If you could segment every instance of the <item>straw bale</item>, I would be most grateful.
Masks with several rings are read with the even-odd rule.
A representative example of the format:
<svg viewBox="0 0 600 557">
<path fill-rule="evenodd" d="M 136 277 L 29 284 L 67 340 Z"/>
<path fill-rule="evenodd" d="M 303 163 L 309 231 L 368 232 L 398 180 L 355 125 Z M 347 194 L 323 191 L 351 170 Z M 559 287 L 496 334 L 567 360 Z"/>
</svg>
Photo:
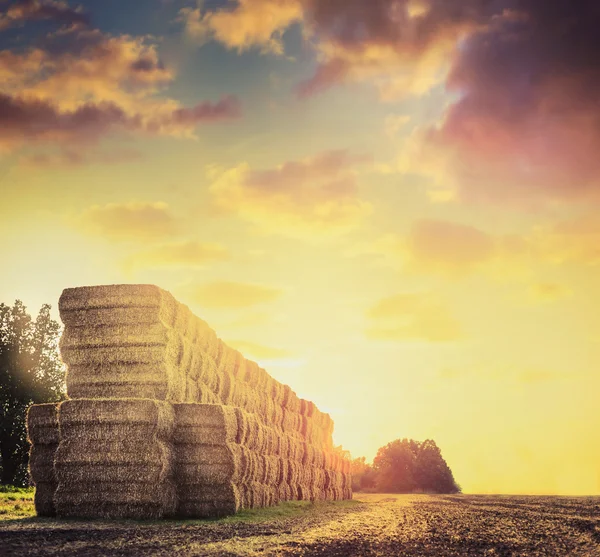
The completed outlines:
<svg viewBox="0 0 600 557">
<path fill-rule="evenodd" d="M 314 486 L 321 490 L 325 488 L 325 472 L 322 468 L 316 467 L 315 466 L 313 471 L 314 479 Z"/>
<path fill-rule="evenodd" d="M 176 476 L 186 483 L 221 483 L 231 481 L 237 481 L 245 475 L 243 467 L 247 464 L 243 457 L 241 449 L 236 444 L 221 445 L 176 444 L 175 448 Z"/>
<path fill-rule="evenodd" d="M 288 501 L 292 499 L 292 495 L 290 485 L 286 482 L 280 482 L 277 486 L 277 490 L 278 500 L 281 502 Z"/>
<path fill-rule="evenodd" d="M 278 429 L 278 430 L 282 430 L 283 426 L 284 412 L 283 408 L 278 404 L 274 404 L 272 409 L 271 420 L 272 426 Z"/>
<path fill-rule="evenodd" d="M 218 384 L 218 373 L 216 365 L 214 361 L 211 356 L 206 353 L 202 354 L 202 362 L 200 371 L 199 376 L 199 380 L 201 381 L 209 387 L 211 391 L 215 392 Z"/>
<path fill-rule="evenodd" d="M 184 336 L 188 336 L 189 331 L 191 331 L 190 323 L 195 317 L 187 306 L 177 301 L 176 305 L 173 328 L 177 330 L 180 334 Z"/>
<path fill-rule="evenodd" d="M 235 442 L 241 445 L 247 445 L 247 438 L 249 434 L 249 420 L 248 415 L 242 408 L 236 407 L 232 407 L 236 417 L 237 427 L 236 437 Z"/>
<path fill-rule="evenodd" d="M 301 440 L 297 440 L 296 443 L 297 452 L 296 456 L 296 460 L 300 463 L 304 462 L 305 454 L 305 443 Z"/>
<path fill-rule="evenodd" d="M 236 386 L 235 381 L 233 375 L 228 371 L 222 369 L 218 377 L 218 385 L 217 392 L 219 397 L 223 404 L 230 405 L 235 398 L 235 392 Z"/>
<path fill-rule="evenodd" d="M 54 493 L 56 489 L 56 482 L 37 482 L 35 486 L 34 501 L 35 510 L 38 516 L 48 517 L 52 517 L 56 515 L 54 504 Z"/>
<path fill-rule="evenodd" d="M 100 363 L 80 365 L 69 365 L 66 374 L 67 391 L 71 398 L 125 398 L 133 392 L 136 398 L 152 398 L 158 400 L 164 400 L 167 395 L 169 377 L 166 364 L 157 365 L 138 363 L 114 363 L 106 366 Z M 111 389 L 125 392 L 127 396 L 110 396 Z M 157 396 L 146 396 L 138 394 L 145 391 Z"/>
<path fill-rule="evenodd" d="M 197 342 L 205 354 L 212 358 L 213 360 L 219 355 L 221 347 L 221 342 L 216 335 L 216 334 L 204 321 L 200 320 L 200 333 Z"/>
<path fill-rule="evenodd" d="M 245 408 L 247 396 L 246 392 L 247 388 L 243 383 L 238 380 L 234 378 L 234 386 L 232 390 L 231 399 L 230 404 L 236 407 Z"/>
<path fill-rule="evenodd" d="M 298 461 L 294 460 L 288 460 L 287 471 L 287 482 L 291 485 L 295 485 L 300 481 L 302 466 Z"/>
<path fill-rule="evenodd" d="M 186 403 L 173 405 L 175 420 L 175 429 L 173 439 L 175 443 L 191 443 L 215 445 L 225 445 L 229 443 L 235 443 L 238 435 L 238 422 L 236 411 L 231 407 L 215 404 Z"/>
<path fill-rule="evenodd" d="M 351 472 L 351 461 L 347 459 L 341 459 L 341 472 L 345 474 L 350 474 Z"/>
<path fill-rule="evenodd" d="M 297 489 L 297 499 L 303 501 L 308 501 L 313 500 L 313 492 L 312 488 L 308 485 L 303 483 L 299 483 Z"/>
<path fill-rule="evenodd" d="M 298 421 L 300 420 L 300 416 L 296 412 L 292 411 L 287 408 L 282 409 L 283 414 L 282 427 L 284 432 L 289 433 L 294 433 L 298 431 Z"/>
<path fill-rule="evenodd" d="M 178 365 L 179 373 L 185 378 L 192 377 L 192 366 L 194 355 L 195 349 L 189 340 L 182 336 L 182 349 L 181 358 Z"/>
<path fill-rule="evenodd" d="M 52 483 L 56 481 L 54 466 L 54 458 L 58 444 L 33 444 L 30 449 L 29 456 L 29 469 L 31 478 L 34 484 L 41 483 Z"/>
<path fill-rule="evenodd" d="M 54 461 L 54 471 L 59 482 L 64 483 L 125 482 L 123 481 L 158 483 L 170 478 L 173 472 L 173 457 L 171 447 L 162 441 L 149 439 L 145 442 L 124 440 L 120 441 L 101 441 L 95 440 L 91 443 L 86 439 L 79 438 L 70 440 L 62 440 L 56 451 Z"/>
<path fill-rule="evenodd" d="M 300 496 L 299 487 L 297 483 L 291 483 L 291 481 L 289 485 L 290 487 L 290 500 L 301 500 Z"/>
<path fill-rule="evenodd" d="M 194 380 L 189 377 L 186 380 L 186 393 L 185 398 L 186 402 L 199 402 L 200 394 L 198 387 L 197 381 Z"/>
<path fill-rule="evenodd" d="M 244 389 L 245 393 L 244 409 L 249 413 L 256 414 L 260 412 L 260 402 L 261 398 L 258 392 L 254 388 L 247 384 L 242 383 L 241 385 Z"/>
<path fill-rule="evenodd" d="M 280 459 L 275 456 L 267 455 L 263 456 L 265 469 L 265 473 L 263 482 L 267 485 L 273 485 L 277 482 L 280 475 Z"/>
<path fill-rule="evenodd" d="M 61 439 L 68 439 L 72 437 L 80 437 L 87 442 L 103 439 L 115 440 L 116 432 L 122 432 L 129 440 L 146 439 L 150 436 L 157 438 L 170 439 L 174 426 L 174 412 L 171 404 L 159 401 L 144 399 L 78 399 L 63 401 L 59 406 L 58 416 Z"/>
<path fill-rule="evenodd" d="M 123 323 L 111 325 L 87 326 L 67 326 L 62 335 L 59 343 L 61 350 L 65 350 L 77 348 L 123 346 L 166 346 L 169 341 L 167 333 L 168 329 L 161 321 L 150 323 Z"/>
<path fill-rule="evenodd" d="M 202 485 L 182 486 L 178 491 L 178 501 L 177 516 L 184 518 L 215 518 L 235 514 L 242 506 L 243 502 L 241 493 L 237 486 L 229 482 L 223 483 Z"/>
<path fill-rule="evenodd" d="M 167 292 L 151 285 L 110 285 L 64 289 L 59 301 L 59 310 L 62 321 L 67 327 L 74 326 L 117 325 L 127 323 L 150 323 L 160 321 L 169 326 L 173 325 L 176 303 L 172 296 Z"/>
<path fill-rule="evenodd" d="M 259 508 L 263 507 L 268 506 L 269 500 L 269 494 L 268 496 L 267 486 L 261 483 L 256 482 L 252 484 L 252 508 Z"/>
<path fill-rule="evenodd" d="M 294 413 L 298 413 L 300 409 L 300 400 L 297 396 L 295 392 L 290 389 L 286 393 L 286 397 L 284 398 L 283 407 L 289 411 Z"/>
<path fill-rule="evenodd" d="M 119 378 L 111 374 L 105 374 L 100 377 L 87 376 L 75 378 L 70 372 L 67 372 L 66 379 L 68 395 L 72 398 L 78 399 L 85 398 L 126 398 L 131 397 L 134 393 L 137 397 L 159 400 L 166 400 L 168 396 L 168 383 L 166 380 L 158 382 L 153 381 L 149 382 L 133 381 L 129 381 L 119 382 Z"/>
<path fill-rule="evenodd" d="M 57 516 L 75 518 L 141 519 L 158 519 L 175 515 L 177 500 L 175 484 L 169 481 L 159 484 L 144 482 L 122 481 L 124 482 L 59 483 L 55 493 L 54 500 Z"/>
<path fill-rule="evenodd" d="M 290 442 L 288 436 L 284 434 L 279 434 L 277 437 L 277 441 L 278 441 L 276 449 L 276 454 L 281 458 L 285 459 L 289 458 L 289 451 L 290 453 L 289 444 Z"/>
<path fill-rule="evenodd" d="M 313 465 L 317 467 L 318 468 L 324 469 L 325 467 L 325 459 L 323 450 L 320 447 L 313 445 L 314 455 Z"/>
<path fill-rule="evenodd" d="M 257 363 L 250 360 L 246 360 L 246 363 L 244 371 L 244 375 L 243 380 L 251 386 L 255 388 L 258 384 L 259 378 L 259 367 Z"/>
<path fill-rule="evenodd" d="M 211 388 L 199 380 L 197 384 L 198 388 L 198 396 L 197 403 L 202 404 L 221 405 L 221 401 Z"/>
<path fill-rule="evenodd" d="M 56 403 L 41 404 L 33 405 L 28 408 L 26 421 L 27 427 L 27 434 L 29 442 L 33 444 L 57 444 L 59 440 L 58 421 L 58 411 Z"/>
</svg>

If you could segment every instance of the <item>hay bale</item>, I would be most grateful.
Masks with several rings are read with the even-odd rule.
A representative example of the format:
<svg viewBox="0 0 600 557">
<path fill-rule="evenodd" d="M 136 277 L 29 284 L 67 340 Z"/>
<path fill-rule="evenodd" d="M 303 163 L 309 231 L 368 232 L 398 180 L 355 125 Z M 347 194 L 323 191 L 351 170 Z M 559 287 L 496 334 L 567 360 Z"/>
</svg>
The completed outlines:
<svg viewBox="0 0 600 557">
<path fill-rule="evenodd" d="M 271 420 L 270 420 L 273 427 L 279 430 L 283 430 L 283 417 L 284 419 L 283 408 L 278 404 L 274 404 L 272 410 Z"/>
<path fill-rule="evenodd" d="M 121 364 L 112 364 L 109 368 L 100 364 L 84 365 L 78 366 L 70 365 L 67 370 L 66 377 L 67 391 L 71 398 L 127 398 L 134 391 L 137 398 L 149 398 L 157 400 L 167 400 L 169 383 L 166 365 L 138 364 L 119 363 Z"/>
<path fill-rule="evenodd" d="M 56 511 L 54 503 L 54 495 L 56 488 L 56 482 L 37 482 L 35 486 L 34 499 L 34 504 L 37 516 L 48 517 L 52 517 L 56 516 Z"/>
<path fill-rule="evenodd" d="M 205 445 L 226 445 L 230 443 L 236 443 L 238 438 L 238 423 L 237 412 L 231 407 L 215 404 L 203 404 L 185 403 L 185 404 L 173 404 L 175 424 L 173 439 L 175 443 L 193 443 Z"/>
<path fill-rule="evenodd" d="M 236 482 L 245 476 L 245 467 L 248 465 L 239 446 L 233 444 L 225 445 L 176 444 L 175 448 L 176 478 L 184 484 L 198 483 L 202 484 Z"/>
<path fill-rule="evenodd" d="M 45 404 L 39 404 L 33 405 L 28 408 L 26 420 L 27 432 L 27 436 L 30 443 L 42 445 L 55 444 L 59 443 L 58 418 L 58 407 L 57 403 L 49 403 Z"/>
<path fill-rule="evenodd" d="M 52 483 L 56 481 L 54 469 L 54 459 L 58 444 L 33 444 L 30 449 L 29 456 L 29 469 L 31 478 L 34 484 L 41 483 Z"/>
<path fill-rule="evenodd" d="M 55 472 L 58 483 L 54 499 L 57 515 L 87 518 L 158 518 L 173 514 L 175 509 L 175 488 L 171 480 L 173 467 L 172 451 L 169 442 L 174 429 L 174 411 L 169 403 L 140 399 L 82 399 L 66 401 L 60 404 L 58 414 L 60 442 L 55 455 Z"/>
<path fill-rule="evenodd" d="M 226 405 L 232 405 L 232 403 L 235 398 L 235 393 L 236 387 L 235 380 L 233 376 L 230 372 L 226 370 L 222 370 L 218 377 L 217 393 L 222 403 Z"/>
<path fill-rule="evenodd" d="M 250 360 L 246 360 L 244 368 L 244 372 L 243 381 L 252 387 L 256 387 L 258 385 L 259 377 L 259 367 L 257 363 Z"/>
<path fill-rule="evenodd" d="M 201 382 L 208 386 L 211 391 L 215 394 L 218 384 L 218 371 L 215 362 L 209 354 L 203 352 L 202 356 L 202 360 L 198 378 Z"/>
<path fill-rule="evenodd" d="M 151 484 L 144 482 L 123 481 L 125 482 L 97 482 L 81 484 L 59 483 L 54 498 L 57 516 L 68 518 L 94 518 L 117 519 L 157 519 L 175 516 L 177 504 L 177 497 L 175 484 L 169 481 L 158 484 Z"/>
<path fill-rule="evenodd" d="M 123 399 L 78 399 L 63 401 L 58 408 L 58 417 L 61 441 L 79 437 L 83 442 L 88 443 L 104 440 L 110 441 L 125 438 L 132 441 L 144 441 L 155 438 L 159 439 L 170 440 L 175 426 L 175 414 L 171 404 L 160 401 L 141 399 L 127 398 Z"/>
<path fill-rule="evenodd" d="M 148 443 L 142 443 L 138 440 L 102 441 L 95 440 L 90 443 L 83 442 L 79 439 L 62 440 L 56 451 L 55 456 L 54 472 L 59 483 L 121 482 L 128 481 L 156 484 L 165 481 L 171 477 L 173 472 L 173 457 L 171 447 L 162 441 L 149 439 Z"/>
<path fill-rule="evenodd" d="M 281 502 L 292 500 L 292 494 L 290 486 L 287 482 L 279 482 L 276 487 L 277 491 L 277 499 Z"/>
<path fill-rule="evenodd" d="M 64 324 L 68 327 L 101 326 L 162 322 L 169 327 L 173 327 L 175 310 L 177 303 L 169 293 L 153 285 L 111 285 L 73 288 L 65 289 L 59 300 L 59 313 Z"/>
<path fill-rule="evenodd" d="M 215 518 L 235 514 L 243 505 L 243 495 L 236 485 L 230 482 L 218 484 L 192 485 L 186 485 L 179 488 L 178 495 L 178 499 L 177 516 L 183 518 Z"/>
</svg>

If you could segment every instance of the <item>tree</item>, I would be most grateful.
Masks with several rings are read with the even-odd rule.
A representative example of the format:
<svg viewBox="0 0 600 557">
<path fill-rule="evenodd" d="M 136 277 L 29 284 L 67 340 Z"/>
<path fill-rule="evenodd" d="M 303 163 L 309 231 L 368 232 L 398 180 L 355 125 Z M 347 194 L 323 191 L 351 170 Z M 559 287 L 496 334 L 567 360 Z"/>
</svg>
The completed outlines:
<svg viewBox="0 0 600 557">
<path fill-rule="evenodd" d="M 58 401 L 64 398 L 65 388 L 65 371 L 58 353 L 58 340 L 60 332 L 60 325 L 50 317 L 50 305 L 44 304 L 34 322 L 22 302 L 18 299 L 12 307 L 0 303 L 0 461 L 1 467 L 0 484 L 26 485 L 28 481 L 27 466 L 29 445 L 26 436 L 26 410 L 31 404 Z"/>
<path fill-rule="evenodd" d="M 444 493 L 455 493 L 460 492 L 460 488 L 456 483 L 449 467 L 443 458 L 440 450 L 434 441 L 429 439 L 421 443 L 416 453 L 415 474 L 416 482 L 420 489 L 427 492 Z"/>
<path fill-rule="evenodd" d="M 411 446 L 411 441 L 407 439 L 396 440 L 379 449 L 373 463 L 373 467 L 376 473 L 376 484 L 377 490 L 381 492 L 398 493 L 408 493 L 413 491 L 417 487 L 414 475 L 415 471 L 415 462 L 416 458 Z"/>
<path fill-rule="evenodd" d="M 373 470 L 377 492 L 406 493 L 418 491 L 441 493 L 457 493 L 461 491 L 439 449 L 434 441 L 429 439 L 421 443 L 410 439 L 398 439 L 380 448 L 373 462 Z"/>
<path fill-rule="evenodd" d="M 372 490 L 376 487 L 376 476 L 372 466 L 366 462 L 366 457 L 360 457 L 351 460 L 352 490 L 359 492 L 359 491 Z"/>
</svg>

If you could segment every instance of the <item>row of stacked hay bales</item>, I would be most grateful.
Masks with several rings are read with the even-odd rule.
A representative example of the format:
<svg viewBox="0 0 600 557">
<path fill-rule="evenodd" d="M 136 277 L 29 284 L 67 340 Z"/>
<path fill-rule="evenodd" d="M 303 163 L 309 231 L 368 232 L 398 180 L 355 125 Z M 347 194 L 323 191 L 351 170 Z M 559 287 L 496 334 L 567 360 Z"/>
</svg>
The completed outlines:
<svg viewBox="0 0 600 557">
<path fill-rule="evenodd" d="M 333 420 L 309 401 L 301 399 L 287 386 L 276 381 L 266 371 L 218 339 L 214 331 L 165 291 L 150 285 L 121 285 L 66 289 L 58 304 L 65 328 L 60 345 L 62 357 L 67 366 L 67 394 L 72 400 L 59 404 L 55 422 L 58 446 L 54 447 L 53 484 L 48 483 L 47 493 L 55 486 L 52 504 L 59 516 L 154 518 L 164 516 L 208 517 L 231 514 L 240 509 L 267 506 L 284 500 L 309 499 L 330 500 L 351 498 L 350 463 L 333 452 Z M 32 409 L 29 422 L 30 436 L 36 448 L 36 411 Z"/>
</svg>

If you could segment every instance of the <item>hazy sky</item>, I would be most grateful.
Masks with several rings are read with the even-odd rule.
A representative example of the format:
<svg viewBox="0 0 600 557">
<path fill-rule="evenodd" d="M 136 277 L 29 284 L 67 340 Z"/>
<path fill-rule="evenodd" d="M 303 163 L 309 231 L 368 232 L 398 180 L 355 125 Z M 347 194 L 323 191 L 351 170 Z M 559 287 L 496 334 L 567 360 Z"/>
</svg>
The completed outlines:
<svg viewBox="0 0 600 557">
<path fill-rule="evenodd" d="M 19 297 L 34 314 L 44 302 L 56 306 L 62 288 L 89 284 L 154 283 L 168 290 L 216 329 L 219 336 L 334 417 L 334 440 L 356 456 L 373 457 L 380 446 L 396 438 L 435 439 L 465 492 L 600 494 L 600 219 L 600 49 L 596 47 L 600 13 L 596 0 L 205 0 L 93 0 L 76 3 L 54 0 L 0 1 L 0 120 L 1 260 L 0 301 L 11 304 Z"/>
</svg>

